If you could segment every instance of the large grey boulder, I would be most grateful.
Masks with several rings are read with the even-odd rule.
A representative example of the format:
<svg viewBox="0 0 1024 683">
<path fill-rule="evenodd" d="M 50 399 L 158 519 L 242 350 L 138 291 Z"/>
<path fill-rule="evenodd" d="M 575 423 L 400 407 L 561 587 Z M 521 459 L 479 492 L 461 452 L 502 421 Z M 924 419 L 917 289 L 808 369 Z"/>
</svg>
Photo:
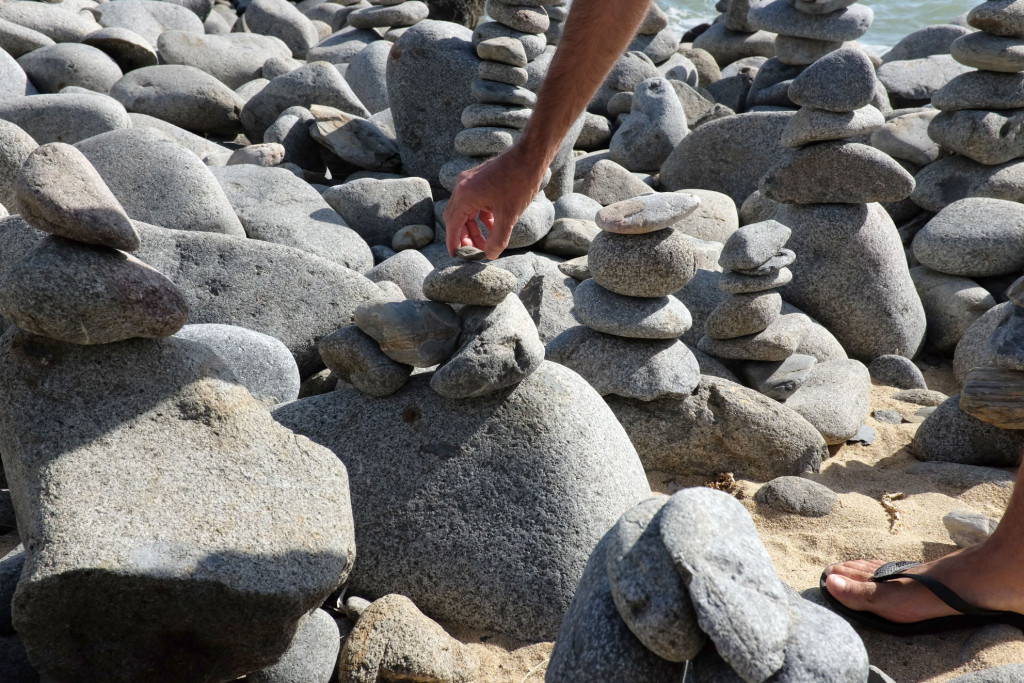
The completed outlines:
<svg viewBox="0 0 1024 683">
<path fill-rule="evenodd" d="M 421 177 L 382 179 L 363 178 L 335 186 L 323 193 L 323 197 L 369 245 L 390 245 L 395 232 L 408 225 L 434 225 L 434 211 L 430 184 Z"/>
<path fill-rule="evenodd" d="M 161 35 L 157 44 L 161 59 L 168 64 L 186 65 L 202 69 L 219 80 L 230 88 L 235 89 L 251 81 L 261 77 L 263 64 L 271 57 L 287 58 L 291 54 L 289 49 L 280 39 L 255 33 L 233 33 L 225 35 L 197 35 L 183 31 L 167 31 Z"/>
<path fill-rule="evenodd" d="M 819 431 L 828 445 L 840 445 L 855 435 L 871 411 L 870 399 L 871 379 L 867 368 L 857 360 L 848 359 L 817 363 L 801 386 L 785 402 L 786 407 L 801 415 Z"/>
<path fill-rule="evenodd" d="M 1021 431 L 1002 429 L 974 418 L 963 411 L 959 405 L 960 396 L 953 396 L 937 407 L 918 428 L 911 446 L 911 451 L 917 459 L 930 462 L 935 461 L 997 467 L 1013 467 L 1019 464 L 1024 443 L 1024 435 Z"/>
<path fill-rule="evenodd" d="M 300 59 L 304 58 L 308 49 L 320 41 L 316 26 L 290 2 L 286 0 L 251 0 L 243 16 L 246 27 L 254 33 L 273 36 L 283 41 L 291 50 L 293 57 Z"/>
<path fill-rule="evenodd" d="M 1016 202 L 978 197 L 961 199 L 948 205 L 926 224 L 914 237 L 912 245 L 914 256 L 921 264 L 936 271 L 952 275 L 978 277 L 1014 274 L 1024 270 L 1024 206 Z"/>
<path fill-rule="evenodd" d="M 222 233 L 237 236 L 244 236 L 245 232 L 220 186 L 205 165 L 196 156 L 154 128 L 118 130 L 89 138 L 75 145 L 95 168 L 131 218 L 171 229 Z"/>
<path fill-rule="evenodd" d="M 122 77 L 121 68 L 106 54 L 95 47 L 78 43 L 60 43 L 35 50 L 19 58 L 18 62 L 37 89 L 43 93 L 56 93 L 68 86 L 76 86 L 104 94 L 109 92 L 112 85 Z"/>
<path fill-rule="evenodd" d="M 219 183 L 250 239 L 272 242 L 301 249 L 358 272 L 366 272 L 374 265 L 368 245 L 330 206 L 315 189 L 285 169 L 259 167 L 249 163 L 209 169 Z"/>
<path fill-rule="evenodd" d="M 425 20 L 406 30 L 392 48 L 386 75 L 388 97 L 398 139 L 404 170 L 407 174 L 426 178 L 433 186 L 438 184 L 441 167 L 454 156 L 454 139 L 463 129 L 461 120 L 462 110 L 475 102 L 471 95 L 471 84 L 477 75 L 479 60 L 473 47 L 471 31 L 462 26 L 448 22 Z"/>
<path fill-rule="evenodd" d="M 0 120 L 10 121 L 20 127 L 40 144 L 52 142 L 64 142 L 70 144 L 111 131 L 128 128 L 132 125 L 127 112 L 121 104 L 112 98 L 85 94 L 45 94 L 0 100 Z"/>
<path fill-rule="evenodd" d="M 27 552 L 25 566 L 14 600 L 14 623 L 36 668 L 47 678 L 137 681 L 226 681 L 271 664 L 287 650 L 300 617 L 316 607 L 345 579 L 356 557 L 346 469 L 329 452 L 279 426 L 210 349 L 182 339 L 131 340 L 112 346 L 71 346 L 13 330 L 0 339 L 0 376 L 6 389 L 0 401 L 0 436 L 4 463 Z"/>
<path fill-rule="evenodd" d="M 120 27 L 132 30 L 139 34 L 151 45 L 157 45 L 160 35 L 167 31 L 178 30 L 197 35 L 203 35 L 205 31 L 202 20 L 191 11 L 175 3 L 150 0 L 119 0 L 119 3 L 104 3 L 92 9 L 102 27 Z"/>
<path fill-rule="evenodd" d="M 953 202 L 969 197 L 983 197 L 1018 202 L 1024 201 L 1024 160 L 1015 160 L 992 166 L 985 165 L 959 155 L 953 155 L 938 160 L 922 169 L 915 177 L 916 186 L 911 198 L 916 204 L 927 211 L 937 213 Z"/>
<path fill-rule="evenodd" d="M 895 353 L 913 357 L 923 344 L 925 331 L 925 312 L 908 270 L 902 242 L 890 217 L 879 204 L 861 205 L 781 205 L 776 212 L 776 220 L 792 229 L 792 235 L 786 246 L 799 256 L 791 266 L 793 281 L 782 290 L 783 298 L 819 321 L 836 337 L 850 356 L 867 362 L 881 355 Z"/>
<path fill-rule="evenodd" d="M 409 596 L 428 616 L 473 627 L 497 630 L 524 640 L 552 639 L 558 630 L 592 548 L 623 512 L 650 494 L 646 478 L 629 440 L 597 393 L 569 369 L 547 362 L 516 386 L 468 402 L 443 399 L 429 388 L 430 374 L 414 376 L 404 388 L 387 398 L 371 398 L 348 388 L 285 405 L 274 410 L 275 419 L 333 450 L 352 472 L 352 495 L 360 556 L 350 583 L 351 592 L 371 599 L 394 592 Z"/>
<path fill-rule="evenodd" d="M 147 114 L 200 134 L 232 137 L 241 132 L 240 113 L 245 103 L 234 91 L 211 75 L 193 66 L 166 64 L 141 68 L 130 72 L 113 84 L 109 94 L 125 106 L 127 111 Z"/>
<path fill-rule="evenodd" d="M 291 352 L 281 341 L 273 337 L 235 325 L 213 324 L 193 324 L 184 326 L 175 336 L 202 344 L 208 347 L 226 364 L 237 379 L 255 397 L 273 404 L 286 402 L 298 398 L 300 383 L 299 371 Z"/>
<path fill-rule="evenodd" d="M 646 402 L 607 395 L 606 400 L 630 437 L 646 469 L 711 477 L 726 471 L 758 480 L 768 480 L 781 475 L 795 475 L 808 470 L 816 471 L 828 453 L 825 441 L 814 427 L 795 412 L 755 391 L 733 382 L 705 375 L 693 395 L 682 399 L 662 399 Z"/>
<path fill-rule="evenodd" d="M 660 179 L 663 188 L 673 191 L 695 188 L 717 191 L 729 195 L 738 206 L 756 189 L 760 179 L 776 161 L 783 150 L 780 143 L 783 132 L 795 112 L 754 112 L 720 119 L 703 124 L 696 128 L 679 143 L 661 166 Z"/>
</svg>

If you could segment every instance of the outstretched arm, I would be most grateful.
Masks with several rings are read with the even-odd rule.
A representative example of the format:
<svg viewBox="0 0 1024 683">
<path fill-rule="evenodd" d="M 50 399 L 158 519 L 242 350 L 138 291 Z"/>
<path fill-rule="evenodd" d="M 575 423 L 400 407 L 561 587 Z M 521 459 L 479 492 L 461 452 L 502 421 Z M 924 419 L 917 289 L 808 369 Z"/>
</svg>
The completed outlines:
<svg viewBox="0 0 1024 683">
<path fill-rule="evenodd" d="M 568 15 L 561 40 L 539 94 L 535 110 L 527 127 L 515 145 L 504 153 L 475 168 L 462 173 L 444 214 L 448 250 L 452 255 L 461 246 L 475 246 L 484 250 L 488 258 L 497 258 L 508 244 L 512 228 L 519 217 L 538 193 L 546 170 L 553 160 L 564 138 L 632 39 L 649 8 L 650 0 L 575 0 Z M 477 215 L 490 232 L 486 244 L 476 223 Z"/>
</svg>

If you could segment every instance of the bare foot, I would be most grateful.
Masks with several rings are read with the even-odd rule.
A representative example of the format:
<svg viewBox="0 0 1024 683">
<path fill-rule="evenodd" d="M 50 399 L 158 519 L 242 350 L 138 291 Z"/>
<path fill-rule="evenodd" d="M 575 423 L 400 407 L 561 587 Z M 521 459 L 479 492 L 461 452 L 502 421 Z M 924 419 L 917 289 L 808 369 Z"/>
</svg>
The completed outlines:
<svg viewBox="0 0 1024 683">
<path fill-rule="evenodd" d="M 827 567 L 826 587 L 832 596 L 851 609 L 871 612 L 896 623 L 909 623 L 958 614 L 921 584 L 908 578 L 879 583 L 871 582 L 871 576 L 885 562 L 878 560 L 856 560 Z M 932 562 L 913 567 L 906 573 L 923 574 L 941 581 L 970 604 L 986 609 L 1011 611 L 1024 614 L 1024 585 L 1020 580 L 1020 568 L 1024 558 L 1008 558 L 987 543 L 958 551 Z"/>
</svg>

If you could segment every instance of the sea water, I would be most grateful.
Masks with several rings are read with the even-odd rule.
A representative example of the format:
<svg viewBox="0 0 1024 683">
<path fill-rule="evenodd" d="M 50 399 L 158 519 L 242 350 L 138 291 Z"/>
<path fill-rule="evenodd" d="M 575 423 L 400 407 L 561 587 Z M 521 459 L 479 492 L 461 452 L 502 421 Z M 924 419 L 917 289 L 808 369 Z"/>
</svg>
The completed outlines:
<svg viewBox="0 0 1024 683">
<path fill-rule="evenodd" d="M 874 52 L 883 52 L 909 33 L 929 25 L 948 23 L 978 4 L 981 0 L 869 0 L 861 3 L 868 6 L 874 11 L 874 20 L 870 31 L 859 41 Z M 682 32 L 702 22 L 711 21 L 718 13 L 714 10 L 715 0 L 657 0 L 662 8 L 666 10 L 674 27 Z"/>
</svg>

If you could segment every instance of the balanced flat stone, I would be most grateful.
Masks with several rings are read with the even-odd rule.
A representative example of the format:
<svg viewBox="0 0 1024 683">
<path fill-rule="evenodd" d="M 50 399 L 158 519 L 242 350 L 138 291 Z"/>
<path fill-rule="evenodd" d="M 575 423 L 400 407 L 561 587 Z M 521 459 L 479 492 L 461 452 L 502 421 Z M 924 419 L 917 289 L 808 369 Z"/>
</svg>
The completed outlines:
<svg viewBox="0 0 1024 683">
<path fill-rule="evenodd" d="M 477 55 L 483 60 L 501 63 L 516 67 L 525 67 L 528 62 L 526 53 L 521 42 L 510 37 L 497 37 L 479 42 L 476 46 Z"/>
<path fill-rule="evenodd" d="M 790 283 L 793 279 L 793 272 L 788 268 L 782 268 L 776 272 L 757 276 L 744 275 L 736 272 L 727 272 L 721 275 L 718 281 L 718 289 L 729 294 L 752 294 L 782 287 Z"/>
<path fill-rule="evenodd" d="M 844 42 L 803 38 L 793 36 L 777 35 L 775 42 L 775 57 L 784 64 L 788 65 L 805 66 L 810 65 L 830 53 L 843 47 Z"/>
<path fill-rule="evenodd" d="M 656 193 L 617 202 L 598 210 L 594 220 L 600 228 L 609 232 L 623 234 L 639 234 L 653 232 L 673 225 L 695 211 L 700 205 L 700 198 L 696 195 L 683 192 Z"/>
<path fill-rule="evenodd" d="M 692 279 L 696 271 L 693 244 L 687 236 L 677 230 L 661 230 L 656 232 L 639 235 L 620 235 L 603 231 L 594 238 L 588 256 L 589 269 L 593 278 L 605 288 L 622 295 L 640 297 L 660 297 L 676 292 Z"/>
<path fill-rule="evenodd" d="M 944 111 L 953 111 L 965 109 L 994 110 L 1008 110 L 1024 108 L 1024 73 L 1004 73 L 988 71 L 970 71 L 951 80 L 932 95 L 932 103 L 936 109 Z"/>
<path fill-rule="evenodd" d="M 915 188 L 914 177 L 886 154 L 864 144 L 840 141 L 820 143 L 799 149 L 785 151 L 761 180 L 759 188 L 763 196 L 778 202 L 790 204 L 861 204 L 875 202 L 895 202 L 907 198 Z"/>
<path fill-rule="evenodd" d="M 797 105 L 841 113 L 854 111 L 868 105 L 874 97 L 876 81 L 874 66 L 865 53 L 858 48 L 848 47 L 831 52 L 818 60 L 793 79 L 788 91 L 789 98 Z"/>
<path fill-rule="evenodd" d="M 767 291 L 750 294 L 733 294 L 717 305 L 705 321 L 705 333 L 713 339 L 725 340 L 757 334 L 765 330 L 779 317 L 782 307 L 782 297 L 778 292 Z"/>
<path fill-rule="evenodd" d="M 915 177 L 916 186 L 911 198 L 916 204 L 927 211 L 937 213 L 953 202 L 970 197 L 984 197 L 1024 203 L 1024 161 L 1016 160 L 993 166 L 985 165 L 959 155 L 952 155 L 941 159 L 922 169 Z"/>
<path fill-rule="evenodd" d="M 675 297 L 670 295 L 658 298 L 639 298 L 620 295 L 606 289 L 591 278 L 579 284 L 574 293 L 574 314 L 581 323 L 594 330 L 615 336 L 644 339 L 673 339 L 679 337 L 692 327 L 692 318 L 687 308 Z"/>
<path fill-rule="evenodd" d="M 797 350 L 805 332 L 804 322 L 797 316 L 777 316 L 765 329 L 751 335 L 724 339 L 717 339 L 705 334 L 698 344 L 698 349 L 715 357 L 727 359 L 761 361 L 778 361 L 785 360 Z"/>
<path fill-rule="evenodd" d="M 967 16 L 967 23 L 971 26 L 992 35 L 1013 38 L 1024 38 L 1024 8 L 1015 0 L 989 0 L 973 7 Z"/>
<path fill-rule="evenodd" d="M 790 238 L 791 230 L 786 226 L 773 219 L 746 225 L 733 232 L 726 241 L 718 261 L 725 270 L 745 270 L 759 267 L 777 255 Z"/>
<path fill-rule="evenodd" d="M 978 197 L 970 197 L 948 204 L 913 237 L 912 248 L 915 258 L 923 265 L 943 273 L 968 277 L 981 277 L 1014 274 L 1024 270 L 1024 206 L 1016 202 Z"/>
<path fill-rule="evenodd" d="M 978 31 L 957 39 L 951 46 L 950 53 L 955 60 L 967 66 L 989 71 L 1012 73 L 1024 71 L 1024 46 L 1019 39 L 998 36 Z"/>
<path fill-rule="evenodd" d="M 484 306 L 498 306 L 509 294 L 518 290 L 519 286 L 516 277 L 508 271 L 492 265 L 475 262 L 457 263 L 433 270 L 423 281 L 423 293 L 428 299 L 445 303 Z"/>
<path fill-rule="evenodd" d="M 487 0 L 485 7 L 486 13 L 499 23 L 515 30 L 530 34 L 537 34 L 544 33 L 549 27 L 549 18 L 543 6 L 538 6 L 531 3 L 517 4 L 508 3 L 503 0 Z"/>
<path fill-rule="evenodd" d="M 886 124 L 885 116 L 874 106 L 868 105 L 854 111 L 842 112 L 835 112 L 807 107 L 800 109 L 792 118 L 783 133 L 780 144 L 792 148 L 801 147 L 811 143 L 862 137 L 871 133 Z"/>
<path fill-rule="evenodd" d="M 508 128 L 521 129 L 525 128 L 532 115 L 532 109 L 511 105 L 475 103 L 466 107 L 461 113 L 461 123 L 466 129 L 481 126 L 496 126 Z"/>
<path fill-rule="evenodd" d="M 15 189 L 17 210 L 29 224 L 40 230 L 83 243 L 105 246 L 131 252 L 140 246 L 139 236 L 120 204 L 98 173 L 80 151 L 69 145 L 61 143 L 51 143 L 37 148 L 25 161 L 19 172 Z"/>
<path fill-rule="evenodd" d="M 630 339 L 604 334 L 583 326 L 577 326 L 566 330 L 547 345 L 547 358 L 573 370 L 584 378 L 603 396 L 611 394 L 647 402 L 660 398 L 683 398 L 689 396 L 700 382 L 700 370 L 695 358 L 683 342 L 676 340 L 650 340 Z"/>
<path fill-rule="evenodd" d="M 88 245 L 51 235 L 39 241 L 37 245 L 5 272 L 0 282 L 0 313 L 24 330 L 57 340 L 86 345 L 104 344 L 136 337 L 157 338 L 172 335 L 185 324 L 190 309 L 182 291 L 159 272 L 132 256 L 107 247 Z"/>
<path fill-rule="evenodd" d="M 412 366 L 394 361 L 381 350 L 377 342 L 354 325 L 348 325 L 319 340 L 318 348 L 325 365 L 360 391 L 371 396 L 388 396 L 395 393 L 405 385 L 413 370 Z"/>
<path fill-rule="evenodd" d="M 396 302 L 373 302 L 360 305 L 355 311 L 355 322 L 359 329 L 375 339 L 380 345 L 382 351 L 395 361 L 417 367 L 429 367 L 447 360 L 455 350 L 461 328 L 461 319 L 447 304 L 430 301 L 406 301 Z"/>
<path fill-rule="evenodd" d="M 751 7 L 748 18 L 751 27 L 755 29 L 809 39 L 835 41 L 851 41 L 856 40 L 866 33 L 873 19 L 873 11 L 865 5 L 857 4 L 839 9 L 826 15 L 812 15 L 801 12 L 787 0 L 774 0 L 774 1 Z"/>
<path fill-rule="evenodd" d="M 778 272 L 784 268 L 790 266 L 795 262 L 796 258 L 795 252 L 791 250 L 783 248 L 774 256 L 767 261 L 756 268 L 740 269 L 733 271 L 736 275 L 753 276 L 767 276 Z"/>
<path fill-rule="evenodd" d="M 491 80 L 500 82 L 515 86 L 527 86 L 529 79 L 529 73 L 525 68 L 511 66 L 497 62 L 482 61 L 478 70 L 478 78 L 486 80 Z"/>
<path fill-rule="evenodd" d="M 962 110 L 942 112 L 932 119 L 928 131 L 931 138 L 942 147 L 985 165 L 992 166 L 1015 160 L 1024 157 L 1024 109 L 1007 111 Z"/>
</svg>

